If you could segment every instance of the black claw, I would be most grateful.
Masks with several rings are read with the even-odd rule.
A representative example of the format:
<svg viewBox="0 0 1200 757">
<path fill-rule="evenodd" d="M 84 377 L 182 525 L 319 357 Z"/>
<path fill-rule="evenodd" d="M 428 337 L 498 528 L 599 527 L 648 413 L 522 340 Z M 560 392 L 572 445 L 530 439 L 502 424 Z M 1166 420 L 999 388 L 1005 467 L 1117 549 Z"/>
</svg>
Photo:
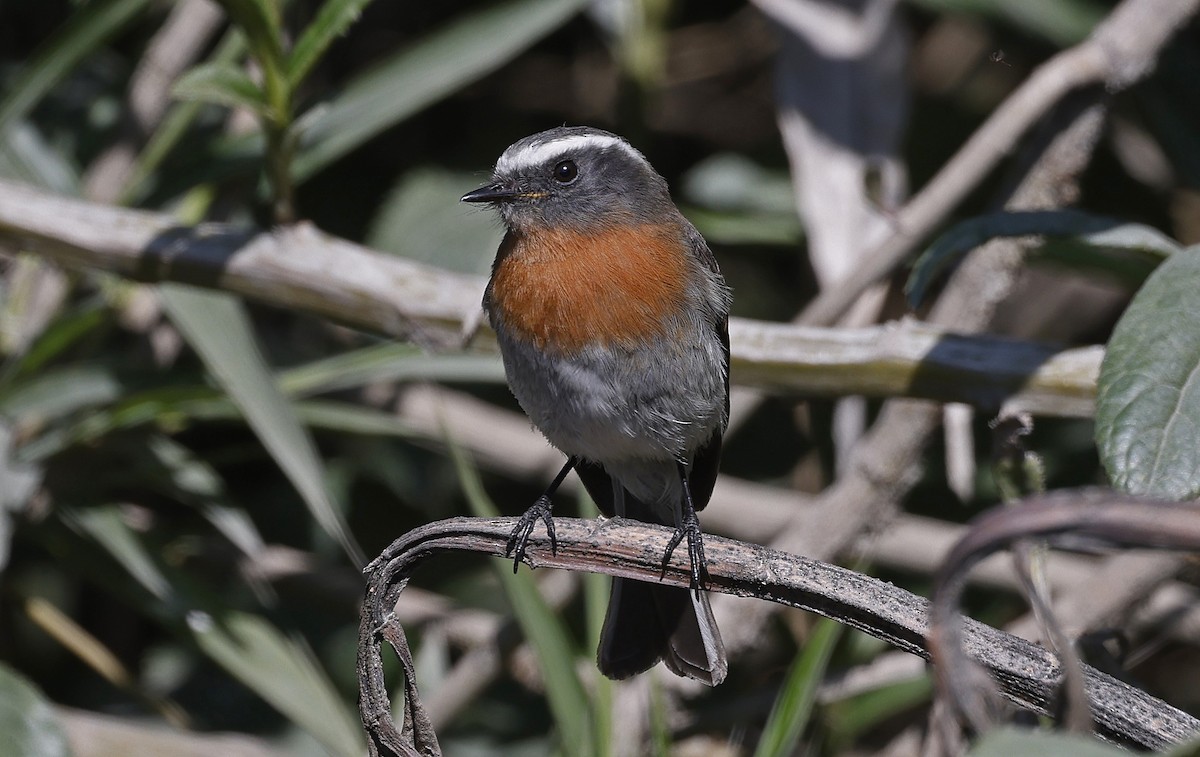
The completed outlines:
<svg viewBox="0 0 1200 757">
<path fill-rule="evenodd" d="M 707 563 L 704 552 L 702 536 L 698 520 L 693 510 L 689 515 L 685 515 L 684 523 L 676 528 L 668 545 L 663 558 L 661 576 L 665 577 L 668 566 L 674 551 L 683 541 L 686 536 L 687 541 L 690 572 L 690 588 L 697 593 L 703 589 L 708 578 Z"/>
<path fill-rule="evenodd" d="M 556 535 L 552 515 L 552 504 L 549 496 L 543 495 L 521 516 L 511 532 L 506 545 L 505 556 L 514 555 L 513 570 L 515 574 L 525 557 L 527 548 L 532 532 L 539 520 L 545 524 L 550 543 L 552 554 L 556 554 Z"/>
<path fill-rule="evenodd" d="M 526 554 L 526 549 L 533 530 L 540 519 L 545 525 L 550 544 L 552 554 L 556 554 L 557 547 L 555 530 L 552 515 L 552 497 L 567 475 L 579 461 L 579 457 L 571 456 L 548 488 L 528 510 L 524 512 L 511 532 L 506 545 L 505 557 L 515 553 L 513 567 L 514 575 Z"/>
</svg>

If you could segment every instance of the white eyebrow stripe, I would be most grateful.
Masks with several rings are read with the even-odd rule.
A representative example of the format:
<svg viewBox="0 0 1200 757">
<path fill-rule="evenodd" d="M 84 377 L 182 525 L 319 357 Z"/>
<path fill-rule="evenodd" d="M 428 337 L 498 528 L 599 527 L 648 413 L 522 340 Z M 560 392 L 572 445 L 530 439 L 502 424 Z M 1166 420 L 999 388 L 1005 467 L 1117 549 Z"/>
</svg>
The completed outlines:
<svg viewBox="0 0 1200 757">
<path fill-rule="evenodd" d="M 495 168 L 496 173 L 511 173 L 524 169 L 537 167 L 545 164 L 553 158 L 573 150 L 584 148 L 590 148 L 598 150 L 613 147 L 621 149 L 639 161 L 648 164 L 644 156 L 622 139 L 614 136 L 598 134 L 576 134 L 555 139 L 551 141 L 525 146 L 516 151 L 507 150 L 499 159 Z"/>
</svg>

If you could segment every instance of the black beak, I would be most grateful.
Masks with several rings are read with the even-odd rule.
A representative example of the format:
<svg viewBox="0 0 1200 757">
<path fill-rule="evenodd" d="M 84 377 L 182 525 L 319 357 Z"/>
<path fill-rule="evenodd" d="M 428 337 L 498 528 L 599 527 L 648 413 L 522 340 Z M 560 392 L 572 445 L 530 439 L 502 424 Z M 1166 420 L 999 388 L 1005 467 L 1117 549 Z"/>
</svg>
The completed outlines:
<svg viewBox="0 0 1200 757">
<path fill-rule="evenodd" d="M 489 186 L 481 187 L 462 196 L 460 201 L 470 203 L 490 203 L 505 202 L 513 200 L 520 196 L 519 192 L 513 188 L 504 186 L 500 184 L 494 184 Z"/>
</svg>

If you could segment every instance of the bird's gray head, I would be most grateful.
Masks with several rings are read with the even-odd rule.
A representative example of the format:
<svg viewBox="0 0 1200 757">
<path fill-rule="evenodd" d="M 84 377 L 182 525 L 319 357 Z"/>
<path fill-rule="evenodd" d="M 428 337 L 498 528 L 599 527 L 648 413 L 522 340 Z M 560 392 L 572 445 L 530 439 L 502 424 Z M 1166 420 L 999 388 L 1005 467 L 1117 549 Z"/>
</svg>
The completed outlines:
<svg viewBox="0 0 1200 757">
<path fill-rule="evenodd" d="M 618 135 L 590 127 L 560 127 L 525 137 L 507 148 L 496 163 L 491 184 L 462 196 L 463 202 L 488 203 L 497 209 L 508 228 L 522 230 L 598 227 L 616 223 L 652 223 L 665 221 L 677 214 L 665 183 L 641 153 Z"/>
</svg>

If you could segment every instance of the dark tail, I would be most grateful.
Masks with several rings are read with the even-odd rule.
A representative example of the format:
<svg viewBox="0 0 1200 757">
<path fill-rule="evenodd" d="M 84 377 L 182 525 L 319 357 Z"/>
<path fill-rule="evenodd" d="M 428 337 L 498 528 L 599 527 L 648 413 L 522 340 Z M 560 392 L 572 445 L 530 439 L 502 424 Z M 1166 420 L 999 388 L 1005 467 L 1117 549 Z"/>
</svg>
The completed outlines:
<svg viewBox="0 0 1200 757">
<path fill-rule="evenodd" d="M 723 681 L 727 672 L 726 655 L 706 593 L 619 578 L 615 577 L 597 654 L 598 667 L 608 678 L 623 679 L 645 671 L 661 659 L 673 673 L 715 686 Z M 611 517 L 615 514 L 612 478 L 598 464 L 582 460 L 576 467 L 576 472 L 603 513 Z M 701 473 L 708 478 L 692 483 L 693 499 L 698 491 L 701 497 L 695 506 L 702 509 L 711 494 L 721 439 L 719 432 L 707 448 L 712 454 L 701 453 L 707 462 Z M 625 492 L 625 509 L 627 517 L 648 522 L 661 522 L 652 510 Z"/>
<path fill-rule="evenodd" d="M 722 682 L 728 672 L 725 651 L 705 592 L 697 594 L 687 589 L 656 585 L 614 577 L 611 595 L 598 650 L 598 667 L 608 678 L 623 679 L 647 670 L 661 658 L 672 672 L 714 686 Z"/>
</svg>

